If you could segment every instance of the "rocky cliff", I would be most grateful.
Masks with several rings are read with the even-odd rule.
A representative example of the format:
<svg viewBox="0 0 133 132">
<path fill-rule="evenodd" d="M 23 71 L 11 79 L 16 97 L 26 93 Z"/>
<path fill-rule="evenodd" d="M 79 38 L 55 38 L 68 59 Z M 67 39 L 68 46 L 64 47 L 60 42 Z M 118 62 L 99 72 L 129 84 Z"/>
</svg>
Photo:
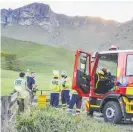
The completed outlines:
<svg viewBox="0 0 133 132">
<path fill-rule="evenodd" d="M 53 12 L 49 5 L 44 4 L 40 3 L 33 3 L 20 8 L 14 10 L 10 9 L 2 9 L 1 12 L 2 35 L 5 36 L 17 39 L 36 42 L 42 44 L 46 44 L 54 46 L 67 48 L 74 49 L 79 48 L 87 50 L 95 50 L 100 46 L 109 47 L 104 45 L 111 39 L 113 39 L 109 37 L 114 36 L 114 33 L 117 33 L 117 31 L 122 32 L 118 29 L 123 25 L 117 22 L 110 20 L 105 20 L 101 18 L 95 17 L 86 17 L 88 16 L 82 17 L 77 16 L 73 17 L 67 16 L 63 14 L 58 14 Z M 113 42 L 112 40 L 110 43 Z"/>
<path fill-rule="evenodd" d="M 124 23 L 122 23 L 117 29 L 116 27 L 116 32 L 113 32 L 113 33 L 108 40 L 99 47 L 100 51 L 102 49 L 106 49 L 112 44 L 116 45 L 121 49 L 133 49 L 133 20 L 129 20 L 131 21 L 128 21 Z"/>
</svg>

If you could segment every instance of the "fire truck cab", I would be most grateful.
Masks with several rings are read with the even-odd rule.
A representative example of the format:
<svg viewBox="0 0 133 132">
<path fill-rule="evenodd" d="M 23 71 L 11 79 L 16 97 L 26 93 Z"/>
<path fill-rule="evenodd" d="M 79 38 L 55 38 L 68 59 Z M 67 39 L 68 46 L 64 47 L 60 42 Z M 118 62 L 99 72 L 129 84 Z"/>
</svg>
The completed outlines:
<svg viewBox="0 0 133 132">
<path fill-rule="evenodd" d="M 109 122 L 117 124 L 121 122 L 122 121 L 126 122 L 133 121 L 133 50 L 120 50 L 114 49 L 112 50 L 100 52 L 96 52 L 93 56 L 89 53 L 85 52 L 81 50 L 77 50 L 75 56 L 74 68 L 72 82 L 72 88 L 77 91 L 80 96 L 85 97 L 89 97 L 88 106 L 88 115 L 92 116 L 94 111 L 100 112 L 103 113 L 103 117 L 105 122 Z M 106 75 L 102 70 L 103 68 L 106 69 Z"/>
</svg>

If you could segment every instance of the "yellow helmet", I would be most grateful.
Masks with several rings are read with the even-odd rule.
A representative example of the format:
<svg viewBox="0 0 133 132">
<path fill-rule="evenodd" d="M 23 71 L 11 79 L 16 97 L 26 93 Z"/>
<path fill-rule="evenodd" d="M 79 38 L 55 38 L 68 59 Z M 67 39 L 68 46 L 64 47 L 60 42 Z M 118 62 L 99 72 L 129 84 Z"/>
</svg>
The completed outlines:
<svg viewBox="0 0 133 132">
<path fill-rule="evenodd" d="M 102 75 L 104 75 L 104 73 L 101 69 L 98 73 Z"/>
<path fill-rule="evenodd" d="M 59 77 L 59 71 L 57 70 L 53 70 L 53 77 Z"/>
</svg>

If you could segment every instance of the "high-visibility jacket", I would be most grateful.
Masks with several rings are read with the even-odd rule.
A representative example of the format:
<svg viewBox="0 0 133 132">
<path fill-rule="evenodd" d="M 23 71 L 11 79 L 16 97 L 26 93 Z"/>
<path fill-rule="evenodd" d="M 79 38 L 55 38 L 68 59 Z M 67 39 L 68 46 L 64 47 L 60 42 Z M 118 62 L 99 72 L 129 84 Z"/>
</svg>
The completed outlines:
<svg viewBox="0 0 133 132">
<path fill-rule="evenodd" d="M 98 85 L 99 81 L 104 80 L 105 80 L 105 75 L 104 75 L 100 73 L 96 73 L 96 79 L 95 77 L 96 81 L 96 86 L 94 87 L 98 88 Z"/>
<path fill-rule="evenodd" d="M 51 91 L 55 93 L 59 93 L 61 90 L 61 84 L 59 79 L 52 79 L 51 84 Z"/>
<path fill-rule="evenodd" d="M 70 84 L 71 86 L 70 80 L 67 76 L 65 79 L 64 77 L 61 81 L 62 84 L 61 87 L 62 90 L 70 90 L 70 86 L 71 88 Z"/>
<path fill-rule="evenodd" d="M 15 91 L 19 92 L 18 93 L 18 97 L 20 98 L 23 98 L 24 99 L 29 97 L 29 94 L 27 86 L 26 80 L 22 78 L 19 78 L 15 80 L 14 83 L 14 87 Z"/>
</svg>

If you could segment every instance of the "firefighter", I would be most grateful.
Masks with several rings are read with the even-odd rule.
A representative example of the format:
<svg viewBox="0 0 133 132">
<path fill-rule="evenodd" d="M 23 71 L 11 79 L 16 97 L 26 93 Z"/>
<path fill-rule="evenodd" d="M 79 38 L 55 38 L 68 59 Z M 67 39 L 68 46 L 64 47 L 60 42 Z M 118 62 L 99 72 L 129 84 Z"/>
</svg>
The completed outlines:
<svg viewBox="0 0 133 132">
<path fill-rule="evenodd" d="M 95 83 L 96 86 L 94 87 L 98 88 L 98 82 L 102 80 L 105 80 L 105 76 L 107 75 L 107 71 L 105 67 L 104 69 L 103 67 L 96 73 L 95 78 L 96 85 Z"/>
<path fill-rule="evenodd" d="M 64 109 L 69 105 L 70 97 L 69 95 L 70 91 L 70 80 L 66 73 L 67 72 L 62 72 L 61 75 L 62 78 L 61 83 L 62 83 L 61 86 L 61 90 L 62 90 L 61 94 L 62 108 Z"/>
<path fill-rule="evenodd" d="M 104 94 L 111 90 L 114 86 L 114 77 L 110 74 L 112 73 L 108 72 L 109 71 L 105 68 L 103 66 L 97 74 L 96 72 L 95 79 L 95 88 L 96 88 L 95 92 L 97 93 Z"/>
<path fill-rule="evenodd" d="M 54 107 L 58 108 L 59 102 L 59 95 L 61 88 L 61 84 L 59 78 L 59 71 L 55 70 L 53 72 L 53 78 L 51 82 L 51 89 L 50 100 L 50 104 L 53 108 Z"/>
<path fill-rule="evenodd" d="M 112 75 L 110 71 L 103 67 L 101 69 L 104 73 L 104 75 L 106 83 L 105 84 L 108 89 L 108 91 L 109 91 L 114 89 L 114 84 L 116 77 L 113 75 Z"/>
<path fill-rule="evenodd" d="M 69 101 L 69 106 L 67 110 L 68 112 L 72 112 L 73 113 L 73 109 L 75 104 L 76 106 L 76 113 L 74 113 L 75 116 L 75 114 L 78 115 L 80 114 L 80 111 L 82 103 L 82 97 L 78 94 L 76 90 L 71 91 L 73 92 L 72 95 L 70 102 Z"/>
<path fill-rule="evenodd" d="M 22 71 L 19 75 L 19 78 L 14 81 L 14 88 L 16 92 L 17 90 L 18 94 L 18 99 L 19 111 L 21 112 L 25 111 L 23 110 L 26 109 L 28 107 L 29 101 L 29 92 L 32 92 L 27 88 L 27 84 L 26 81 L 24 77 L 25 77 L 25 73 L 23 72 Z"/>
</svg>

